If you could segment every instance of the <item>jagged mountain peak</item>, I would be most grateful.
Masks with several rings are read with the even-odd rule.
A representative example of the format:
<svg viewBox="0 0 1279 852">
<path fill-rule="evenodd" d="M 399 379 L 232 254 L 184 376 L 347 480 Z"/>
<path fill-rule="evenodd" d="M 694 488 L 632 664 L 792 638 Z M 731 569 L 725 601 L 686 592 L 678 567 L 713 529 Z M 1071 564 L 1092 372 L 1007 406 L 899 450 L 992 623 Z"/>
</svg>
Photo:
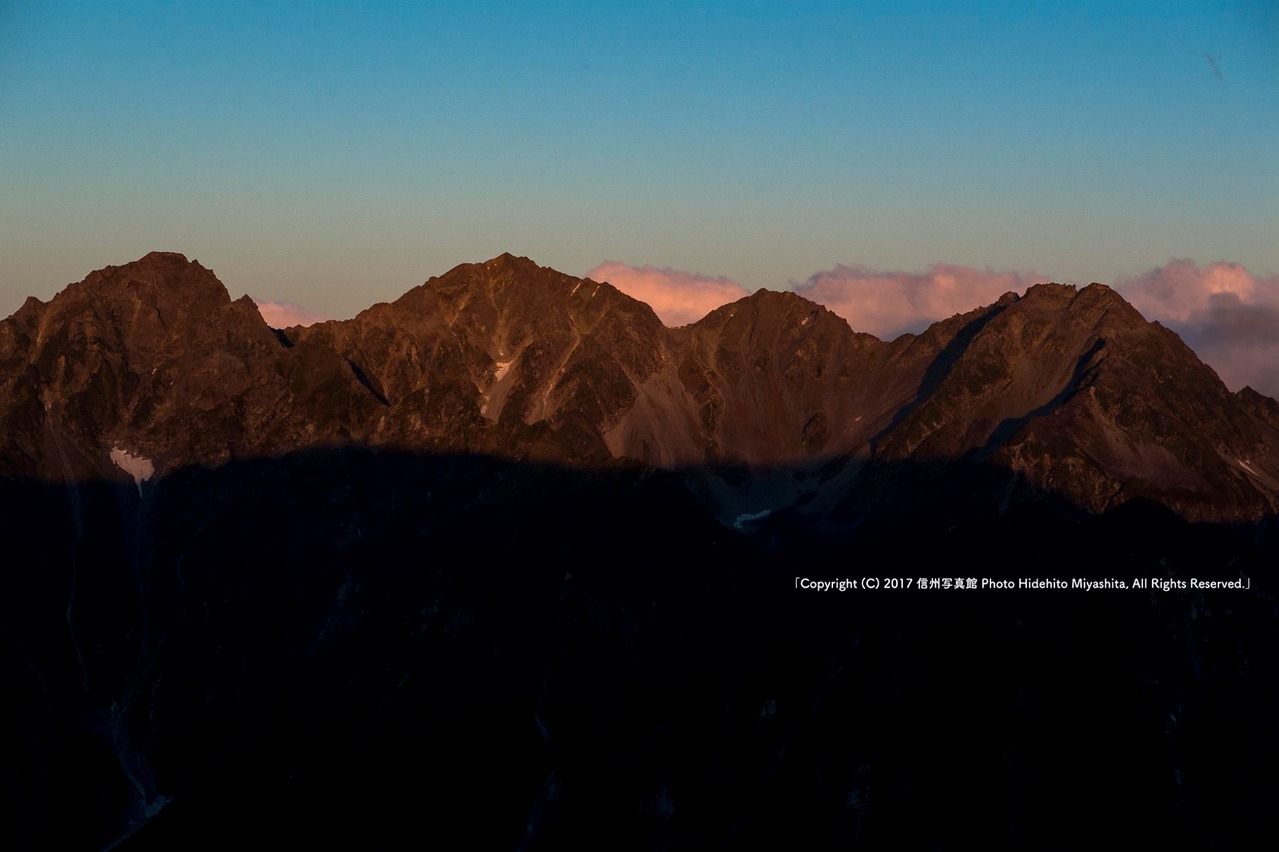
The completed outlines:
<svg viewBox="0 0 1279 852">
<path fill-rule="evenodd" d="M 780 291 L 761 288 L 754 292 L 735 301 L 717 308 L 709 313 L 707 317 L 728 314 L 732 314 L 742 309 L 748 309 L 754 311 L 780 311 L 785 312 L 806 311 L 826 308 L 793 291 Z"/>
<path fill-rule="evenodd" d="M 667 332 L 651 308 L 605 283 L 574 277 L 509 254 L 481 263 L 461 264 L 413 289 L 392 303 L 376 306 L 353 319 L 295 331 L 295 339 L 330 349 L 350 363 L 388 408 L 372 430 L 378 439 L 415 446 L 446 439 L 476 450 L 518 456 L 534 451 L 549 458 L 598 460 L 609 455 L 603 436 L 634 400 L 637 387 L 666 360 Z"/>
<path fill-rule="evenodd" d="M 203 313 L 225 307 L 232 301 L 225 287 L 212 271 L 179 253 L 171 252 L 151 252 L 138 260 L 118 266 L 108 266 L 91 273 L 83 281 L 68 286 L 49 303 L 49 309 L 55 315 L 62 311 L 77 311 L 92 306 L 117 310 L 139 309 L 143 306 L 156 312 L 166 324 L 171 317 L 185 316 L 198 317 Z"/>
<path fill-rule="evenodd" d="M 899 457 L 928 456 L 952 457 L 980 449 L 994 449 L 1040 420 L 1057 414 L 1083 391 L 1108 409 L 1132 409 L 1144 395 L 1160 399 L 1178 396 L 1182 385 L 1194 385 L 1194 393 L 1217 404 L 1227 395 L 1224 387 L 1173 333 L 1145 321 L 1115 290 L 1097 283 L 1081 289 L 1056 283 L 1032 286 L 1021 299 L 968 314 L 927 331 L 925 338 L 948 326 L 955 333 L 932 367 L 934 379 L 898 429 L 884 441 L 881 450 Z M 1177 405 L 1151 402 L 1149 409 L 1177 409 Z M 1178 371 L 1181 380 L 1168 383 L 1169 371 Z M 1126 428 L 1139 429 L 1136 418 Z"/>
<path fill-rule="evenodd" d="M 329 440 L 342 433 L 353 409 L 369 409 L 374 402 L 333 352 L 288 351 L 247 296 L 234 301 L 212 271 L 176 252 L 153 252 L 132 263 L 106 267 L 65 288 L 46 304 L 27 302 L 26 313 L 0 323 L 0 456 L 4 466 L 57 478 L 76 479 L 116 474 L 120 456 L 146 460 L 156 472 L 191 464 L 217 462 L 235 455 L 278 452 L 323 435 Z"/>
<path fill-rule="evenodd" d="M 979 462 L 1092 509 L 1104 509 L 1134 495 L 1151 496 L 1195 517 L 1254 517 L 1279 501 L 1279 404 L 1249 393 L 1231 394 L 1173 332 L 1148 322 L 1110 287 L 1040 284 L 888 343 L 853 331 L 842 317 L 794 292 L 760 290 L 679 329 L 667 329 L 648 306 L 603 283 L 562 273 L 508 253 L 457 267 L 351 319 L 287 330 L 287 348 L 245 298 L 232 302 L 213 272 L 177 253 L 154 252 L 130 264 L 98 270 L 45 304 L 33 299 L 0 326 L 0 446 L 7 467 L 75 477 L 101 470 L 112 447 L 157 460 L 158 468 L 345 442 L 423 452 L 462 451 L 592 466 L 615 459 L 668 468 L 709 464 L 822 466 L 843 458 L 847 473 L 829 479 L 856 490 L 858 464 Z"/>
<path fill-rule="evenodd" d="M 1095 282 L 1083 287 L 1073 285 L 1050 282 L 1033 285 L 1026 290 L 1024 296 L 1014 300 L 1023 311 L 1062 312 L 1071 316 L 1091 316 L 1098 319 L 1111 312 L 1110 320 L 1134 326 L 1144 326 L 1148 324 L 1136 309 L 1117 291 L 1107 285 Z M 996 305 L 1001 306 L 1012 303 L 1001 299 Z"/>
<path fill-rule="evenodd" d="M 1266 411 L 1269 417 L 1273 419 L 1276 425 L 1279 425 L 1279 401 L 1261 394 L 1250 386 L 1245 386 L 1235 394 L 1244 404 L 1254 409 Z"/>
<path fill-rule="evenodd" d="M 88 280 L 104 282 L 126 279 L 143 280 L 158 280 L 187 272 L 197 272 L 211 277 L 213 273 L 195 260 L 189 260 L 183 253 L 162 251 L 153 251 L 133 261 L 117 265 L 109 265 L 89 274 Z"/>
<path fill-rule="evenodd" d="M 847 321 L 824 306 L 791 291 L 760 290 L 711 311 L 707 316 L 688 327 L 695 333 L 715 333 L 721 335 L 745 335 L 748 339 L 805 337 L 814 333 L 844 335 L 853 333 Z"/>
<path fill-rule="evenodd" d="M 403 310 L 434 315 L 455 316 L 463 309 L 476 310 L 485 303 L 494 309 L 527 310 L 533 314 L 554 313 L 580 310 L 586 302 L 595 302 L 595 312 L 602 306 L 657 317 L 649 306 L 623 293 L 611 284 L 573 276 L 539 265 L 528 258 L 505 253 L 485 262 L 460 264 L 440 276 L 433 276 L 421 285 L 407 292 L 392 304 Z"/>
<path fill-rule="evenodd" d="M 151 263 L 158 264 L 163 263 L 184 265 L 190 263 L 198 263 L 198 261 L 188 261 L 186 255 L 180 252 L 162 251 L 157 250 L 149 252 L 136 262 L 142 264 Z"/>
<path fill-rule="evenodd" d="M 516 255 L 510 252 L 504 252 L 482 263 L 482 265 L 487 268 L 502 267 L 501 266 L 518 268 L 522 267 L 527 268 L 550 268 L 548 267 L 541 267 L 526 256 Z"/>
</svg>

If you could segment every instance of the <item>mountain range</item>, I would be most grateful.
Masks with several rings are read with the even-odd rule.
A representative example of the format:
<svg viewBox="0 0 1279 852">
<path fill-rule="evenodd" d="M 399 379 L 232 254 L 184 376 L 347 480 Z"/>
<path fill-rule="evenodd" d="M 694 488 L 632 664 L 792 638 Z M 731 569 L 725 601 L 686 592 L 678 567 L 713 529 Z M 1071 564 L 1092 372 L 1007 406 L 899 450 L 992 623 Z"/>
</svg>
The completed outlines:
<svg viewBox="0 0 1279 852">
<path fill-rule="evenodd" d="M 1250 849 L 1269 829 L 1279 796 L 1271 771 L 1279 749 L 1279 403 L 1247 389 L 1231 393 L 1172 331 L 1147 321 L 1109 287 L 1043 284 L 885 342 L 796 294 L 760 291 L 676 329 L 607 283 L 575 278 L 510 255 L 460 266 L 350 320 L 275 330 L 247 296 L 234 300 L 210 270 L 176 253 L 156 253 L 92 273 L 45 303 L 33 298 L 0 324 L 0 842 L 11 849 L 222 849 L 249 841 L 285 847 L 674 848 L 1075 849 L 1101 842 L 1170 849 Z"/>
<path fill-rule="evenodd" d="M 587 468 L 621 464 L 666 469 L 787 469 L 787 476 L 748 497 L 740 487 L 699 486 L 721 517 L 799 507 L 824 524 L 855 525 L 870 492 L 883 493 L 885 470 L 907 466 L 935 471 L 977 465 L 990 473 L 979 496 L 995 505 L 1047 495 L 1086 512 L 1099 513 L 1137 497 L 1155 500 L 1191 520 L 1254 521 L 1279 509 L 1279 404 L 1247 388 L 1232 394 L 1172 331 L 1149 322 L 1108 287 L 1042 284 L 888 342 L 855 332 L 841 317 L 793 293 L 760 290 L 685 327 L 666 328 L 648 306 L 601 282 L 575 278 L 510 255 L 456 268 L 349 320 L 281 330 L 269 329 L 248 297 L 233 301 L 212 272 L 178 254 L 156 252 L 128 265 L 100 269 L 43 304 L 32 297 L 0 327 L 0 468 L 6 475 L 46 479 L 123 478 L 130 458 L 160 477 L 177 468 L 345 445 L 434 453 L 469 453 Z"/>
</svg>

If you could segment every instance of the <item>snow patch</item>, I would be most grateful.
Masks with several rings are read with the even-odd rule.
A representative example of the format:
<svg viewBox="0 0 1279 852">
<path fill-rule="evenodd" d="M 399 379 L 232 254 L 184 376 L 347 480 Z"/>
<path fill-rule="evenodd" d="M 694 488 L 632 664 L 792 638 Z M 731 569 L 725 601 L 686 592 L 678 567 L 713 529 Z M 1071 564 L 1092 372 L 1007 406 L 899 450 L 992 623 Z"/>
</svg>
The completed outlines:
<svg viewBox="0 0 1279 852">
<path fill-rule="evenodd" d="M 744 530 L 744 525 L 764 518 L 771 514 L 771 509 L 767 509 L 754 513 L 745 513 L 738 516 L 733 525 L 736 530 Z"/>
<path fill-rule="evenodd" d="M 480 408 L 480 414 L 493 421 L 497 420 L 509 389 L 503 382 L 519 353 L 513 358 L 503 361 L 495 361 L 495 368 L 493 380 L 483 395 L 483 401 Z M 490 406 L 494 407 L 493 412 L 490 416 Z M 503 353 L 499 352 L 499 358 Z"/>
<path fill-rule="evenodd" d="M 135 455 L 117 446 L 112 448 L 110 452 L 110 459 L 115 465 L 133 478 L 140 494 L 142 482 L 149 480 L 154 475 L 155 469 L 152 461 L 140 455 Z"/>
</svg>

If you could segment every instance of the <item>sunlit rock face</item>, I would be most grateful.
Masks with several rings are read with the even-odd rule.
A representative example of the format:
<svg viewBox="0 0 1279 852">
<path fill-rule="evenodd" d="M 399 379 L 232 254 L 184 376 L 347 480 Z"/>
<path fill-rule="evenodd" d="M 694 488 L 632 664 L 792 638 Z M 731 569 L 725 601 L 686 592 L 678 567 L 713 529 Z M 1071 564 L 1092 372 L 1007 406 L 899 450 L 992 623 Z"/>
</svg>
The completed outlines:
<svg viewBox="0 0 1279 852">
<path fill-rule="evenodd" d="M 889 342 L 854 332 L 842 318 L 796 294 L 759 291 L 680 328 L 666 328 L 649 308 L 605 283 L 575 278 L 509 255 L 458 267 L 350 320 L 272 331 L 247 297 L 233 301 L 211 271 L 177 254 L 153 253 L 136 262 L 95 272 L 45 305 L 33 299 L 0 325 L 0 469 L 11 474 L 61 479 L 129 474 L 112 456 L 117 450 L 150 462 L 155 476 L 185 465 L 274 456 L 302 449 L 350 445 L 549 461 L 587 470 L 617 463 L 672 469 L 726 466 L 798 468 L 798 480 L 766 486 L 776 506 L 761 506 L 721 480 L 697 489 L 707 500 L 720 493 L 722 518 L 800 504 L 813 516 L 848 513 L 872 478 L 881 492 L 886 467 L 978 465 L 996 475 L 983 486 L 983 498 L 1006 504 L 1032 492 L 1052 494 L 1086 511 L 1099 512 L 1138 496 L 1153 499 L 1194 520 L 1253 520 L 1274 511 L 1279 491 L 1279 424 L 1271 401 L 1247 389 L 1235 395 L 1171 331 L 1144 319 L 1110 287 L 1043 284 Z"/>
<path fill-rule="evenodd" d="M 387 849 L 455 842 L 485 848 L 667 847 L 1076 848 L 1103 835 L 1146 847 L 1243 849 L 1266 831 L 1276 786 L 1258 768 L 1274 764 L 1279 671 L 1275 597 L 1278 402 L 1246 389 L 1233 395 L 1167 329 L 1147 323 L 1109 288 L 1041 285 L 886 343 L 795 294 L 758 292 L 675 329 L 606 283 L 570 277 L 511 256 L 461 266 L 351 320 L 273 331 L 247 299 L 233 301 L 211 272 L 179 255 L 157 254 L 97 274 L 0 322 L 0 671 L 8 722 L 0 730 L 0 846 L 18 849 L 221 849 L 253 836 L 287 836 L 292 845 Z M 920 580 L 991 578 L 999 591 L 918 591 Z M 1104 591 L 1019 590 L 1020 579 L 1085 578 Z M 1192 577 L 1248 582 L 1247 592 L 1197 592 Z M 846 583 L 869 576 L 917 585 L 873 594 Z M 838 581 L 838 591 L 816 592 L 803 579 Z"/>
<path fill-rule="evenodd" d="M 32 300 L 0 326 L 0 469 L 16 474 L 70 479 L 111 474 L 113 448 L 126 447 L 133 456 L 149 459 L 160 474 L 182 465 L 219 463 L 232 457 L 282 453 L 301 446 L 346 440 L 352 424 L 369 419 L 379 407 L 334 352 L 286 349 L 246 296 L 233 302 L 213 273 L 182 255 L 156 252 L 125 266 L 105 268 L 66 288 L 46 305 Z"/>
</svg>

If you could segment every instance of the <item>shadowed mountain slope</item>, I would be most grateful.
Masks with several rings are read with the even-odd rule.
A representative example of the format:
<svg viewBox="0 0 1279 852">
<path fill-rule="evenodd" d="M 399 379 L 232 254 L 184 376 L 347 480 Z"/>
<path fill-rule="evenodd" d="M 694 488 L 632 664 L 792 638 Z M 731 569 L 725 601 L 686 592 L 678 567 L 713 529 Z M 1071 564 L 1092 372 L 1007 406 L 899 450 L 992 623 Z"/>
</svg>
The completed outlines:
<svg viewBox="0 0 1279 852">
<path fill-rule="evenodd" d="M 0 740 L 0 846 L 16 849 L 222 849 L 254 836 L 285 847 L 416 848 L 462 837 L 479 848 L 647 848 L 1076 849 L 1115 839 L 1138 848 L 1252 849 L 1275 811 L 1279 668 L 1276 587 L 1279 404 L 1248 389 L 1231 395 L 1170 331 L 1146 322 L 1107 287 L 1040 286 L 885 343 L 794 294 L 761 291 L 675 330 L 617 290 L 508 256 L 461 266 L 351 320 L 276 331 L 197 263 L 167 253 L 103 270 L 0 323 L 0 686 L 6 698 Z M 883 578 L 883 586 L 815 592 L 799 582 Z M 1110 591 L 1045 590 L 1039 581 L 1099 581 Z M 952 574 L 996 585 L 956 593 Z"/>
</svg>

